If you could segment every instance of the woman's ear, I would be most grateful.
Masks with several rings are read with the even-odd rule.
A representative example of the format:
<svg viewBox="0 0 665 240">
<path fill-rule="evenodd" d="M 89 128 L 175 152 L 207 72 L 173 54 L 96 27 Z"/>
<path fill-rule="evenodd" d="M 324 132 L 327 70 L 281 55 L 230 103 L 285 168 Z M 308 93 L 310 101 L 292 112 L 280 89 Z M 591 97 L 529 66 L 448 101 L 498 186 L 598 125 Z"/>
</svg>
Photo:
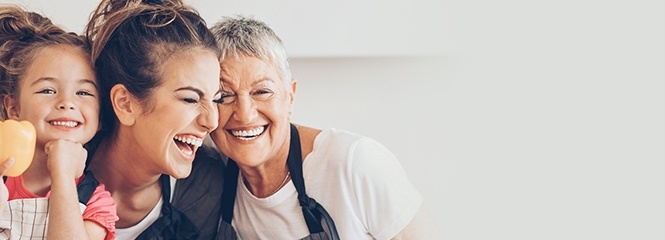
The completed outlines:
<svg viewBox="0 0 665 240">
<path fill-rule="evenodd" d="M 10 96 L 9 95 L 5 95 L 3 101 L 4 106 L 4 110 L 9 120 L 10 119 L 18 120 L 19 116 L 19 107 L 16 100 Z"/>
<path fill-rule="evenodd" d="M 290 83 L 291 90 L 289 94 L 289 100 L 292 107 L 293 104 L 295 99 L 295 95 L 297 88 L 297 80 L 294 78 L 293 78 Z"/>
<path fill-rule="evenodd" d="M 110 92 L 110 98 L 112 105 L 114 111 L 117 117 L 119 122 L 124 125 L 131 126 L 135 123 L 137 116 L 139 105 L 132 94 L 128 90 L 123 84 L 117 84 L 113 86 Z"/>
</svg>

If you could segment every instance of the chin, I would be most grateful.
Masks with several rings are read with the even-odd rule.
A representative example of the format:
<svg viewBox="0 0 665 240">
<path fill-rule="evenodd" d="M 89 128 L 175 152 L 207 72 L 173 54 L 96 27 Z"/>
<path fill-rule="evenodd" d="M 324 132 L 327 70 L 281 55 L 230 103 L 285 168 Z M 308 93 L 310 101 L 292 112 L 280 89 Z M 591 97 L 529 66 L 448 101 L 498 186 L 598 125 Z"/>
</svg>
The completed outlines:
<svg viewBox="0 0 665 240">
<path fill-rule="evenodd" d="M 174 170 L 170 175 L 172 177 L 178 179 L 180 179 L 188 177 L 191 173 L 192 168 L 191 164 L 187 167 L 182 167 Z"/>
</svg>

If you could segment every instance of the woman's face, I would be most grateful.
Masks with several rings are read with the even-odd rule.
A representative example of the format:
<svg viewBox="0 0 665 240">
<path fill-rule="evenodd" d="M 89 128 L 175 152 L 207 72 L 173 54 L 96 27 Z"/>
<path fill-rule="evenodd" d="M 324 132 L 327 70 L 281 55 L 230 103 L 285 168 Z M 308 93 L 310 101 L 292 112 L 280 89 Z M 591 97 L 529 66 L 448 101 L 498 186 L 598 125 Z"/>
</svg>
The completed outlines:
<svg viewBox="0 0 665 240">
<path fill-rule="evenodd" d="M 143 108 L 132 129 L 138 151 L 143 151 L 146 157 L 153 160 L 137 162 L 137 164 L 147 164 L 146 169 L 155 169 L 156 172 L 168 174 L 176 178 L 182 178 L 189 175 L 196 151 L 207 134 L 217 127 L 218 113 L 214 101 L 219 99 L 219 61 L 212 52 L 199 50 L 192 50 L 174 54 L 163 64 L 161 78 L 162 84 L 155 88 L 147 103 L 142 104 Z"/>
<path fill-rule="evenodd" d="M 58 139 L 65 139 L 83 144 L 88 142 L 98 130 L 99 122 L 99 97 L 96 78 L 87 54 L 81 48 L 69 45 L 63 44 L 45 47 L 36 54 L 32 62 L 27 68 L 19 86 L 19 98 L 18 103 L 10 99 L 4 99 L 12 102 L 5 105 L 14 105 L 10 109 L 10 117 L 19 120 L 27 120 L 35 126 L 37 133 L 37 145 L 43 148 L 47 142 Z"/>
<path fill-rule="evenodd" d="M 281 71 L 273 64 L 254 57 L 242 56 L 237 58 L 229 57 L 221 62 L 222 103 L 218 104 L 219 114 L 219 128 L 211 134 L 211 137 L 221 151 L 241 165 L 256 167 L 276 157 L 285 157 L 277 154 L 287 154 L 290 124 L 289 112 L 291 111 L 295 92 L 295 81 L 285 81 L 282 77 Z"/>
</svg>

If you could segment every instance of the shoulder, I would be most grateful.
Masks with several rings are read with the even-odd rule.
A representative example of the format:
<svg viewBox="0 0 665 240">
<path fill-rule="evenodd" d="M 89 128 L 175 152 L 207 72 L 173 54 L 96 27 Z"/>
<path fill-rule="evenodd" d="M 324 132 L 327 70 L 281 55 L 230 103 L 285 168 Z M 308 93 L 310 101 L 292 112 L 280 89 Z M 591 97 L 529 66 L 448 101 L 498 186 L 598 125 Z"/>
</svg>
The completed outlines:
<svg viewBox="0 0 665 240">
<path fill-rule="evenodd" d="M 366 154 L 383 153 L 390 152 L 382 144 L 371 138 L 343 129 L 330 128 L 324 130 L 318 135 L 314 141 L 314 151 L 321 152 L 329 152 L 325 155 L 335 152 L 339 155 L 341 154 L 346 157 L 361 157 Z"/>
<path fill-rule="evenodd" d="M 313 149 L 314 141 L 321 132 L 321 130 L 310 127 L 308 127 L 303 125 L 293 124 L 297 127 L 301 145 L 301 150 L 303 158 L 309 154 L 312 150 Z"/>
<path fill-rule="evenodd" d="M 296 124 L 300 138 L 302 154 L 304 160 L 311 158 L 318 158 L 324 156 L 327 158 L 339 158 L 346 155 L 348 151 L 355 147 L 356 143 L 360 141 L 365 137 L 346 130 L 331 128 L 323 129 L 323 130 Z"/>
<path fill-rule="evenodd" d="M 314 141 L 312 152 L 307 155 L 303 168 L 310 170 L 318 169 L 325 172 L 333 171 L 341 173 L 349 177 L 369 174 L 368 171 L 379 168 L 383 168 L 385 164 L 396 165 L 395 167 L 400 168 L 399 163 L 394 155 L 380 143 L 368 137 L 342 129 L 329 128 L 321 131 Z"/>
</svg>

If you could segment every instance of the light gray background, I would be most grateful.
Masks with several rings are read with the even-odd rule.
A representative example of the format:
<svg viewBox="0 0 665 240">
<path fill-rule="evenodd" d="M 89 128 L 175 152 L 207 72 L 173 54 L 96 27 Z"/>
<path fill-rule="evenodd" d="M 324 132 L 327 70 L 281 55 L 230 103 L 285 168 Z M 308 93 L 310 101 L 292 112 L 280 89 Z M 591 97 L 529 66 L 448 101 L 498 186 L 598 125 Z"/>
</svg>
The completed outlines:
<svg viewBox="0 0 665 240">
<path fill-rule="evenodd" d="M 252 1 L 184 0 L 196 7 L 211 24 L 224 15 L 243 13 L 267 21 L 282 37 L 292 57 L 292 70 L 299 83 L 294 118 L 297 122 L 321 128 L 333 127 L 351 130 L 379 140 L 397 155 L 409 176 L 425 198 L 426 205 L 446 239 L 665 239 L 665 1 L 627 0 L 530 1 L 474 0 L 306 1 L 302 0 Z M 45 14 L 72 31 L 80 32 L 97 1 L 3 1 L 18 3 Z"/>
</svg>

